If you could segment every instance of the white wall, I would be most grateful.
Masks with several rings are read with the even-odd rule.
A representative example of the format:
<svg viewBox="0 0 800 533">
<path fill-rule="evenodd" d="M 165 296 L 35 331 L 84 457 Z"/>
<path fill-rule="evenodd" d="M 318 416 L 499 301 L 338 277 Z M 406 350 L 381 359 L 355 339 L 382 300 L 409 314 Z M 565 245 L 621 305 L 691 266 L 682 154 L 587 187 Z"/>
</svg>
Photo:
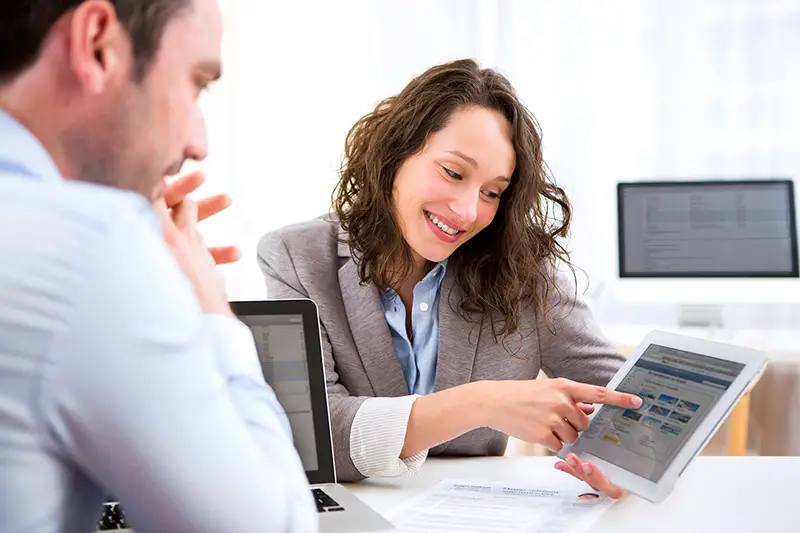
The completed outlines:
<svg viewBox="0 0 800 533">
<path fill-rule="evenodd" d="M 718 176 L 800 176 L 800 65 L 793 52 L 800 49 L 800 3 L 783 0 L 675 0 L 671 1 L 589 0 L 414 0 L 284 1 L 222 0 L 226 20 L 225 79 L 206 100 L 213 156 L 203 166 L 209 173 L 209 189 L 225 189 L 234 196 L 235 208 L 208 229 L 213 242 L 238 241 L 246 255 L 240 264 L 226 269 L 231 298 L 263 298 L 263 285 L 254 260 L 256 239 L 265 231 L 322 214 L 328 206 L 347 129 L 380 99 L 400 90 L 413 76 L 441 61 L 471 56 L 506 73 L 543 127 L 546 158 L 557 181 L 567 190 L 576 208 L 571 245 L 576 263 L 587 271 L 593 283 L 613 283 L 616 277 L 615 183 L 621 180 Z M 731 291 L 720 287 L 721 296 Z"/>
<path fill-rule="evenodd" d="M 203 103 L 208 115 L 212 158 L 200 166 L 209 172 L 209 190 L 226 190 L 234 197 L 235 207 L 207 229 L 211 243 L 235 241 L 243 248 L 244 260 L 237 265 L 224 267 L 231 299 L 255 299 L 264 297 L 263 284 L 254 259 L 257 240 L 264 232 L 327 213 L 347 132 L 357 119 L 370 111 L 378 101 L 399 91 L 412 77 L 434 64 L 462 57 L 482 57 L 478 16 L 485 12 L 486 2 L 453 0 L 430 2 L 422 0 L 391 2 L 352 0 L 334 2 L 226 0 L 222 2 L 226 26 L 224 78 Z"/>
</svg>

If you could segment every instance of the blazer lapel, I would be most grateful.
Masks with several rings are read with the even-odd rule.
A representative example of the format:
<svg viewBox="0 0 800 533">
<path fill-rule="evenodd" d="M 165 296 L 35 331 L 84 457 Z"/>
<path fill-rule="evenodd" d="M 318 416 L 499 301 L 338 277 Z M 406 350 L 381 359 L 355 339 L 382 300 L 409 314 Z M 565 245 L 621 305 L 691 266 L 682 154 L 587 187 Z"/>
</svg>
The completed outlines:
<svg viewBox="0 0 800 533">
<path fill-rule="evenodd" d="M 361 284 L 354 260 L 349 260 L 338 270 L 339 280 L 345 310 L 352 334 L 368 379 L 377 397 L 395 397 L 409 395 L 409 390 L 391 336 L 379 290 L 372 284 Z M 348 250 L 342 250 L 340 244 L 339 253 L 346 252 L 349 256 Z"/>
<path fill-rule="evenodd" d="M 449 271 L 443 282 L 440 296 L 438 313 L 439 319 L 438 353 L 434 391 L 441 391 L 470 381 L 474 362 L 480 339 L 482 325 L 480 321 L 476 322 L 473 315 L 472 320 L 466 320 L 457 312 L 463 293 L 461 289 L 455 282 L 454 276 Z"/>
</svg>

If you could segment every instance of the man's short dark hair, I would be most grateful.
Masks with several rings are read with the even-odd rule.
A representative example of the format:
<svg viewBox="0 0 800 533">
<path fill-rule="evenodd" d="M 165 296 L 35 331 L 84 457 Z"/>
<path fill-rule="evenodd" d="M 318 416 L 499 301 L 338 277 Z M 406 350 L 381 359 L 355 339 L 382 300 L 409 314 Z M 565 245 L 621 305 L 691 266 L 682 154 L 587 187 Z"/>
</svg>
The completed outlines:
<svg viewBox="0 0 800 533">
<path fill-rule="evenodd" d="M 55 23 L 64 15 L 81 4 L 85 0 L 0 0 L 0 83 L 9 81 L 29 67 L 37 60 L 47 35 Z M 132 41 L 134 57 L 134 78 L 139 80 L 143 78 L 159 49 L 161 39 L 168 22 L 184 10 L 191 7 L 193 0 L 106 0 L 115 6 L 119 21 L 127 31 Z"/>
</svg>

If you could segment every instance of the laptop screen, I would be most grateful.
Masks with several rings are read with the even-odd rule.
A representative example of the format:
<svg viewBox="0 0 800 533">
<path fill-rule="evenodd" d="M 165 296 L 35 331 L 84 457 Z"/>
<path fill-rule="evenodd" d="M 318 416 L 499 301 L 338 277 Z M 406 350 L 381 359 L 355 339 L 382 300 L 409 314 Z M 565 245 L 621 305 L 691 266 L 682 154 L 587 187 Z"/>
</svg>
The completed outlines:
<svg viewBox="0 0 800 533">
<path fill-rule="evenodd" d="M 319 469 L 310 384 L 305 335 L 302 315 L 290 315 L 248 315 L 239 317 L 252 331 L 265 378 L 274 391 L 289 419 L 296 447 L 306 471 L 314 471 Z"/>
<path fill-rule="evenodd" d="M 333 448 L 318 310 L 314 302 L 308 299 L 280 300 L 231 302 L 231 308 L 237 316 L 252 332 L 265 379 L 275 392 L 278 400 L 287 414 L 293 435 L 293 440 L 311 484 L 335 483 Z"/>
</svg>

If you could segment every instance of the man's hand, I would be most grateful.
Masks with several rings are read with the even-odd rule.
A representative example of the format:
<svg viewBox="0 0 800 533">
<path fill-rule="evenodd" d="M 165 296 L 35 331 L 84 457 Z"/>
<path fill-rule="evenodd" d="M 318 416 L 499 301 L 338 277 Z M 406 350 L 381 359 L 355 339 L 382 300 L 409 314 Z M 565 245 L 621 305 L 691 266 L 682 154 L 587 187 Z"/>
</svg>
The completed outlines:
<svg viewBox="0 0 800 533">
<path fill-rule="evenodd" d="M 596 491 L 601 492 L 614 499 L 619 499 L 625 495 L 626 491 L 610 483 L 608 479 L 603 475 L 593 463 L 589 462 L 582 462 L 575 454 L 569 453 L 566 457 L 567 461 L 560 461 L 555 464 L 555 468 L 560 471 L 567 473 L 585 482 Z"/>
<path fill-rule="evenodd" d="M 164 195 L 164 202 L 168 210 L 174 215 L 174 209 L 182 203 L 187 197 L 204 183 L 205 177 L 202 172 L 194 172 L 181 177 L 167 185 Z M 197 212 L 197 222 L 204 220 L 228 208 L 232 204 L 229 195 L 219 194 L 196 202 Z M 239 260 L 240 254 L 235 246 L 208 248 L 216 264 L 220 265 L 234 262 Z"/>
<path fill-rule="evenodd" d="M 230 198 L 226 195 L 216 195 L 196 203 L 187 196 L 197 189 L 205 180 L 203 173 L 193 173 L 173 181 L 166 189 L 163 199 L 157 201 L 154 206 L 161 223 L 165 241 L 182 270 L 191 281 L 203 312 L 209 313 L 230 314 L 230 308 L 225 291 L 223 279 L 216 265 L 236 261 L 240 255 L 235 247 L 226 247 L 209 249 L 197 229 L 197 223 L 227 208 L 230 204 Z"/>
<path fill-rule="evenodd" d="M 157 201 L 154 207 L 161 223 L 165 241 L 181 269 L 191 282 L 202 310 L 207 313 L 222 314 L 231 314 L 225 291 L 223 278 L 202 237 L 196 230 L 198 210 L 197 205 L 190 199 L 186 198 L 169 211 L 163 200 Z"/>
</svg>

